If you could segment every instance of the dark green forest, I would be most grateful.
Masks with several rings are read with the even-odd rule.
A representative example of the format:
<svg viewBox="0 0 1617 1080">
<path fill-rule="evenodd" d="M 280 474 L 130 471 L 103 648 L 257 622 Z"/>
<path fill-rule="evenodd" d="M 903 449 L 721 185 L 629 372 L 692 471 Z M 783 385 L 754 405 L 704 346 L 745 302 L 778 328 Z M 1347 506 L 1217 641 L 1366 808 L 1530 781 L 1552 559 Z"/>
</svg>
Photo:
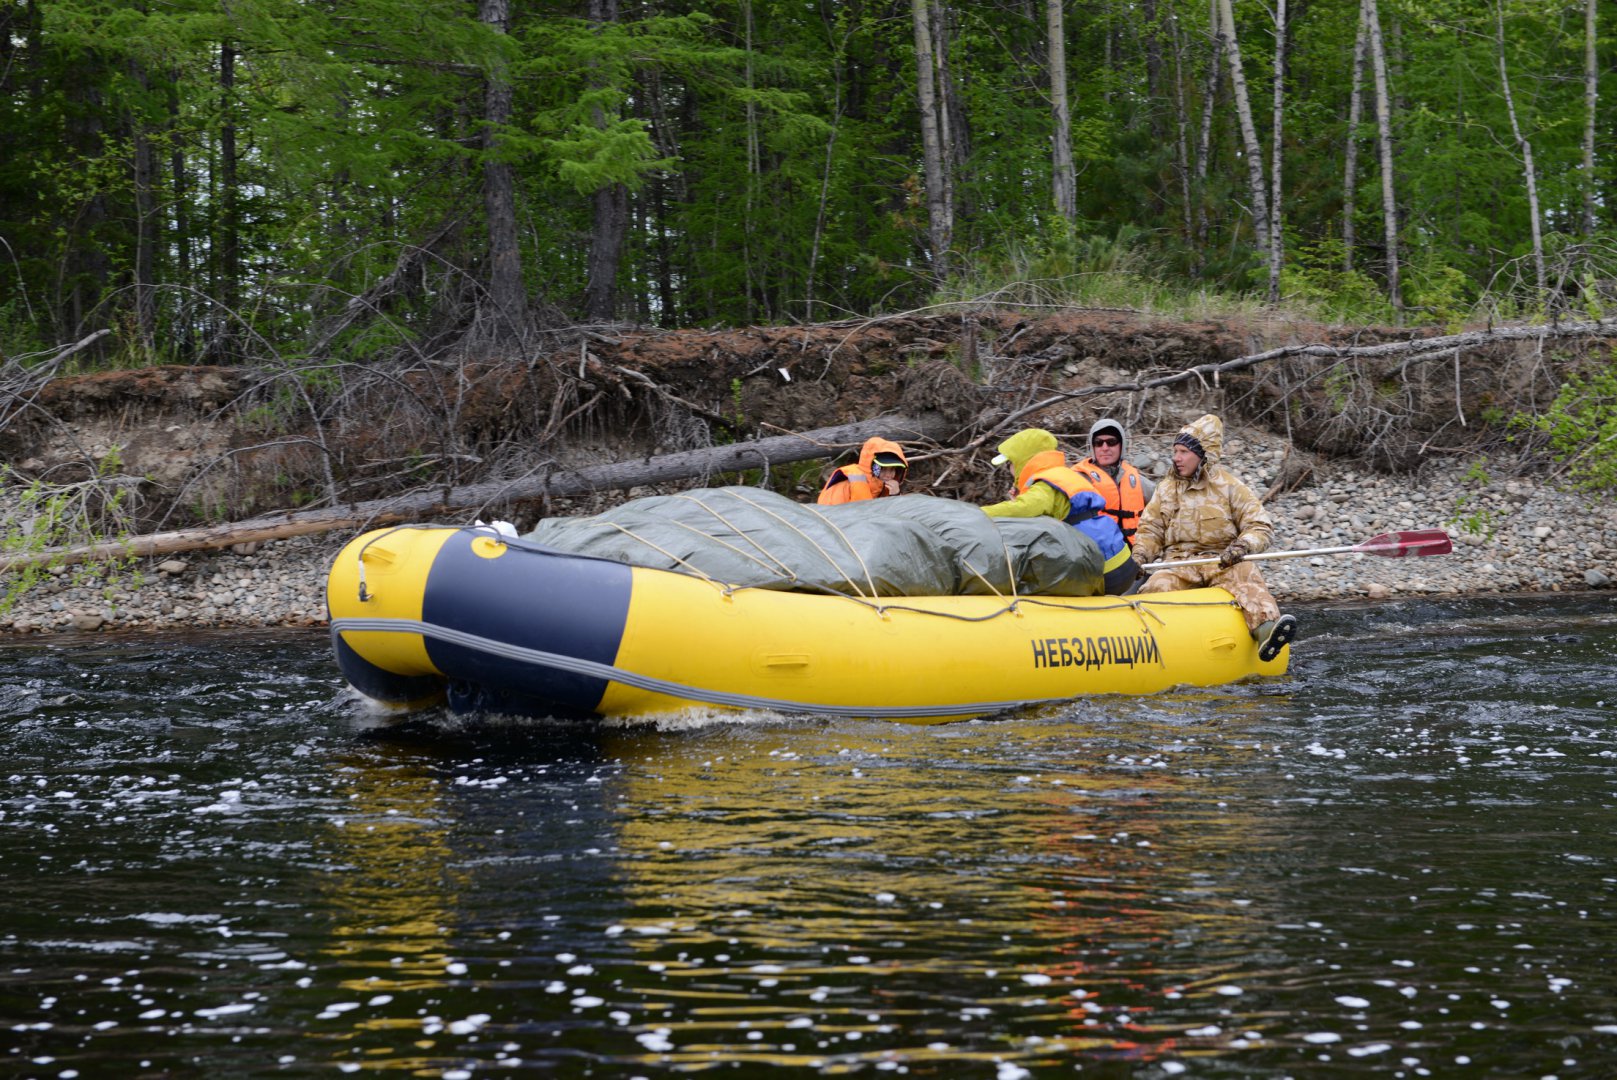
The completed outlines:
<svg viewBox="0 0 1617 1080">
<path fill-rule="evenodd" d="M 1562 307 L 1593 316 L 1617 267 L 1610 67 L 1612 0 L 729 0 L 699 4 L 669 0 L 5 0 L 0 63 L 0 348 L 14 358 L 110 329 L 91 351 L 100 363 L 240 363 L 266 355 L 350 360 L 513 339 L 537 329 L 590 324 L 701 326 L 811 322 L 954 301 L 1188 303 L 1198 296 L 1305 306 L 1323 317 L 1411 323 L 1530 317 Z"/>
</svg>

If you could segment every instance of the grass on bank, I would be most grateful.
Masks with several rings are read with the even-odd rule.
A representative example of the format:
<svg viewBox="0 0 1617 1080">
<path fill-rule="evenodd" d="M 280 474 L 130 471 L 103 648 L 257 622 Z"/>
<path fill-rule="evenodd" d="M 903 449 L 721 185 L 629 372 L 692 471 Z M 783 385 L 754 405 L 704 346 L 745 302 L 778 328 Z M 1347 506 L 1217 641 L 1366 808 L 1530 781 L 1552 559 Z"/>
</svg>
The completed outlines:
<svg viewBox="0 0 1617 1080">
<path fill-rule="evenodd" d="M 121 473 L 117 448 L 101 461 L 95 475 L 81 481 L 57 484 L 21 477 L 8 465 L 0 464 L 0 568 L 0 617 L 8 613 L 17 599 L 47 581 L 61 579 L 73 586 L 98 585 L 109 604 L 115 587 L 131 578 L 138 587 L 139 572 L 132 557 L 65 565 L 62 556 L 47 554 L 65 546 L 127 539 L 133 534 L 130 515 L 138 498 L 138 481 Z"/>
<path fill-rule="evenodd" d="M 932 303 L 1041 309 L 1084 308 L 1116 309 L 1181 320 L 1267 318 L 1341 325 L 1431 327 L 1454 333 L 1465 327 L 1556 318 L 1597 320 L 1617 313 L 1617 240 L 1552 245 L 1546 265 L 1546 288 L 1539 290 L 1531 259 L 1524 255 L 1503 263 L 1484 288 L 1456 268 L 1415 252 L 1400 268 L 1401 311 L 1390 302 L 1381 266 L 1372 274 L 1361 260 L 1353 263 L 1341 239 L 1289 244 L 1281 273 L 1278 306 L 1267 302 L 1267 272 L 1248 252 L 1222 266 L 1185 265 L 1181 253 L 1156 247 L 1140 232 L 1126 227 L 1113 234 L 1059 235 L 1034 241 L 1009 240 L 1000 251 L 978 254 L 934 293 Z"/>
</svg>

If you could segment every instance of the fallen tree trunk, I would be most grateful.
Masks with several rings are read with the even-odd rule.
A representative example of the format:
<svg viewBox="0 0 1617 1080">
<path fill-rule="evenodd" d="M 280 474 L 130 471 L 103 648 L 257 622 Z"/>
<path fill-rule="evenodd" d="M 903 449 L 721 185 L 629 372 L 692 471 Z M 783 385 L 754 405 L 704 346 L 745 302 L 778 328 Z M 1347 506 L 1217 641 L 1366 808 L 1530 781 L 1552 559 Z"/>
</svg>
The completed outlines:
<svg viewBox="0 0 1617 1080">
<path fill-rule="evenodd" d="M 458 511 L 477 511 L 494 504 L 574 496 L 834 456 L 876 435 L 902 442 L 932 441 L 952 433 L 956 427 L 938 414 L 919 418 L 891 417 L 626 462 L 549 472 L 514 480 L 496 481 L 304 511 L 283 511 L 236 522 L 0 557 L 0 572 L 31 566 L 59 565 L 89 561 L 166 555 L 325 532 L 421 520 Z"/>
</svg>

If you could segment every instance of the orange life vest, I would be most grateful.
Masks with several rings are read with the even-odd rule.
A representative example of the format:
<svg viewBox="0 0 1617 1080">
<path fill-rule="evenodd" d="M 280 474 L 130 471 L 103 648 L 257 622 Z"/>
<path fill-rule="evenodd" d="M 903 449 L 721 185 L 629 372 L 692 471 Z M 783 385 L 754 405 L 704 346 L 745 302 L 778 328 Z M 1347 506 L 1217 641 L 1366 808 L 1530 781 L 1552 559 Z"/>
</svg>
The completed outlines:
<svg viewBox="0 0 1617 1080">
<path fill-rule="evenodd" d="M 1107 593 L 1120 594 L 1136 579 L 1137 567 L 1131 556 L 1131 548 L 1118 525 L 1101 502 L 1103 497 L 1081 472 L 1065 465 L 1060 451 L 1050 451 L 1031 458 L 1020 479 L 1022 491 L 1037 483 L 1045 483 L 1061 491 L 1069 499 L 1069 511 L 1065 521 L 1094 541 L 1102 555 Z"/>
<path fill-rule="evenodd" d="M 1089 458 L 1074 467 L 1106 501 L 1106 512 L 1117 520 L 1125 538 L 1131 545 L 1138 526 L 1140 516 L 1145 506 L 1144 489 L 1140 472 L 1128 462 L 1119 462 L 1119 478 L 1115 482 L 1108 472 Z"/>
<path fill-rule="evenodd" d="M 816 501 L 822 505 L 835 505 L 851 502 L 870 500 L 876 497 L 867 473 L 856 463 L 840 467 L 832 472 Z"/>
<path fill-rule="evenodd" d="M 1094 492 L 1092 485 L 1080 474 L 1066 465 L 1064 455 L 1059 451 L 1047 451 L 1036 455 L 1028 461 L 1019 478 L 1018 492 L 1026 492 L 1036 483 L 1046 483 L 1066 496 L 1071 507 L 1066 522 L 1073 525 L 1081 516 L 1091 516 L 1083 513 L 1087 500 L 1080 500 L 1077 496 L 1082 492 Z"/>
<path fill-rule="evenodd" d="M 1044 483 L 1062 492 L 1070 502 L 1065 522 L 1094 541 L 1102 557 L 1106 591 L 1114 595 L 1122 594 L 1135 580 L 1138 569 L 1132 558 L 1131 548 L 1118 525 L 1103 504 L 1103 497 L 1082 473 L 1066 465 L 1064 456 L 1058 449 L 1035 454 L 1024 466 L 1018 478 L 1018 492 L 1025 492 L 1037 483 Z"/>
</svg>

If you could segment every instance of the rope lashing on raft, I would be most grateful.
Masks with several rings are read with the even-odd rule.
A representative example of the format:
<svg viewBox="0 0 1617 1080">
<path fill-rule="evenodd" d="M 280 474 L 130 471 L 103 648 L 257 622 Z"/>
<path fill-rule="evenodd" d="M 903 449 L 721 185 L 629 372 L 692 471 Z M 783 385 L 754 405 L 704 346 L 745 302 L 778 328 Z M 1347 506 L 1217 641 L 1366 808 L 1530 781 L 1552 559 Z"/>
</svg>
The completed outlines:
<svg viewBox="0 0 1617 1080">
<path fill-rule="evenodd" d="M 332 630 L 338 633 L 367 632 L 411 633 L 525 664 L 537 665 L 572 674 L 611 681 L 635 688 L 703 704 L 804 714 L 900 719 L 983 715 L 1063 699 L 1047 698 L 893 707 L 848 706 L 810 703 L 698 688 L 625 670 L 615 666 L 511 644 L 416 620 L 385 618 L 333 619 Z"/>
<path fill-rule="evenodd" d="M 718 589 L 722 593 L 726 595 L 733 591 L 732 587 L 716 580 L 700 568 L 629 529 L 615 522 L 608 522 L 625 535 L 662 555 L 678 565 L 688 567 L 692 574 Z M 751 558 L 738 550 L 736 553 L 744 557 Z M 758 563 L 768 569 L 767 564 Z"/>
<path fill-rule="evenodd" d="M 1018 603 L 1059 608 L 1063 605 L 1043 601 L 1036 595 L 1021 595 L 1016 592 L 1016 579 L 1008 548 L 1003 548 L 1011 590 L 1009 597 L 999 591 L 986 576 L 968 561 L 962 562 L 1005 606 L 978 616 L 936 611 L 913 605 L 880 601 L 868 568 L 842 530 L 826 520 L 860 564 L 871 590 L 869 597 L 859 591 L 859 584 L 845 575 L 843 579 L 853 591 L 852 595 L 824 585 L 812 584 L 812 592 L 854 602 L 884 618 L 889 612 L 906 612 L 965 622 L 981 622 L 1016 612 Z M 619 563 L 606 557 L 561 551 L 522 538 L 505 536 L 486 526 L 427 524 L 401 524 L 378 533 L 361 546 L 356 556 L 359 600 L 363 603 L 375 598 L 367 589 L 363 556 L 371 545 L 397 532 L 418 529 L 468 531 L 497 538 L 498 542 L 514 551 Z M 728 596 L 742 588 L 718 581 L 695 565 L 622 526 L 610 523 L 624 534 L 654 550 Z M 1099 612 L 1127 606 L 1137 614 L 1146 633 L 1151 629 L 1144 619 L 1147 614 L 1163 627 L 1167 621 L 1150 609 L 1151 601 L 1135 597 L 1119 597 L 1116 602 L 1091 608 Z M 730 492 L 724 492 L 744 503 L 771 515 L 815 546 L 831 567 L 838 566 L 815 540 L 771 511 Z M 716 537 L 680 523 L 700 535 L 769 570 L 769 565 Z M 696 503 L 738 534 L 746 536 L 720 513 L 695 497 L 677 496 Z M 799 580 L 779 558 L 748 536 L 749 541 L 790 575 L 794 583 Z M 1235 606 L 1233 601 L 1196 601 L 1188 606 Z"/>
<path fill-rule="evenodd" d="M 694 503 L 721 523 L 734 535 L 745 540 L 770 561 L 764 561 L 734 545 L 689 523 L 675 520 L 671 523 L 724 548 L 769 572 L 777 573 L 796 586 L 802 580 L 789 564 L 707 502 L 686 494 L 679 494 L 672 497 Z M 661 554 L 675 564 L 689 568 L 695 575 L 719 587 L 728 596 L 737 586 L 719 583 L 699 567 L 665 549 L 631 529 L 616 522 L 606 522 L 625 535 Z M 839 566 L 816 540 L 779 515 L 731 492 L 723 492 L 751 507 L 769 515 L 811 544 L 831 568 L 841 570 Z M 878 592 L 867 566 L 842 532 L 830 523 L 825 523 L 838 535 L 861 566 L 874 599 Z M 857 596 L 863 597 L 858 583 L 844 573 L 842 579 Z M 836 590 L 826 588 L 833 595 L 845 595 Z"/>
<path fill-rule="evenodd" d="M 682 493 L 672 497 L 695 503 L 702 509 L 717 519 L 734 533 L 738 538 L 747 542 L 773 564 L 773 568 L 756 558 L 751 559 L 760 565 L 784 575 L 794 582 L 799 579 L 797 574 L 789 564 L 767 548 L 752 535 L 744 530 L 739 528 L 706 503 L 688 494 Z M 745 554 L 736 548 L 690 524 L 683 522 L 674 522 L 698 535 L 723 545 L 740 554 Z"/>
<path fill-rule="evenodd" d="M 777 513 L 729 489 L 723 489 L 720 493 L 731 497 L 752 508 L 768 515 L 812 545 L 831 568 L 841 570 L 840 566 L 815 538 L 809 535 L 800 528 Z M 867 564 L 855 546 L 849 541 L 844 532 L 815 507 L 804 507 L 837 535 L 845 547 L 857 562 L 870 590 L 869 597 L 873 599 L 879 594 Z M 844 573 L 843 579 L 858 597 L 864 598 L 865 594 L 860 592 L 858 584 Z M 709 512 L 719 516 L 716 511 L 709 508 Z"/>
</svg>

